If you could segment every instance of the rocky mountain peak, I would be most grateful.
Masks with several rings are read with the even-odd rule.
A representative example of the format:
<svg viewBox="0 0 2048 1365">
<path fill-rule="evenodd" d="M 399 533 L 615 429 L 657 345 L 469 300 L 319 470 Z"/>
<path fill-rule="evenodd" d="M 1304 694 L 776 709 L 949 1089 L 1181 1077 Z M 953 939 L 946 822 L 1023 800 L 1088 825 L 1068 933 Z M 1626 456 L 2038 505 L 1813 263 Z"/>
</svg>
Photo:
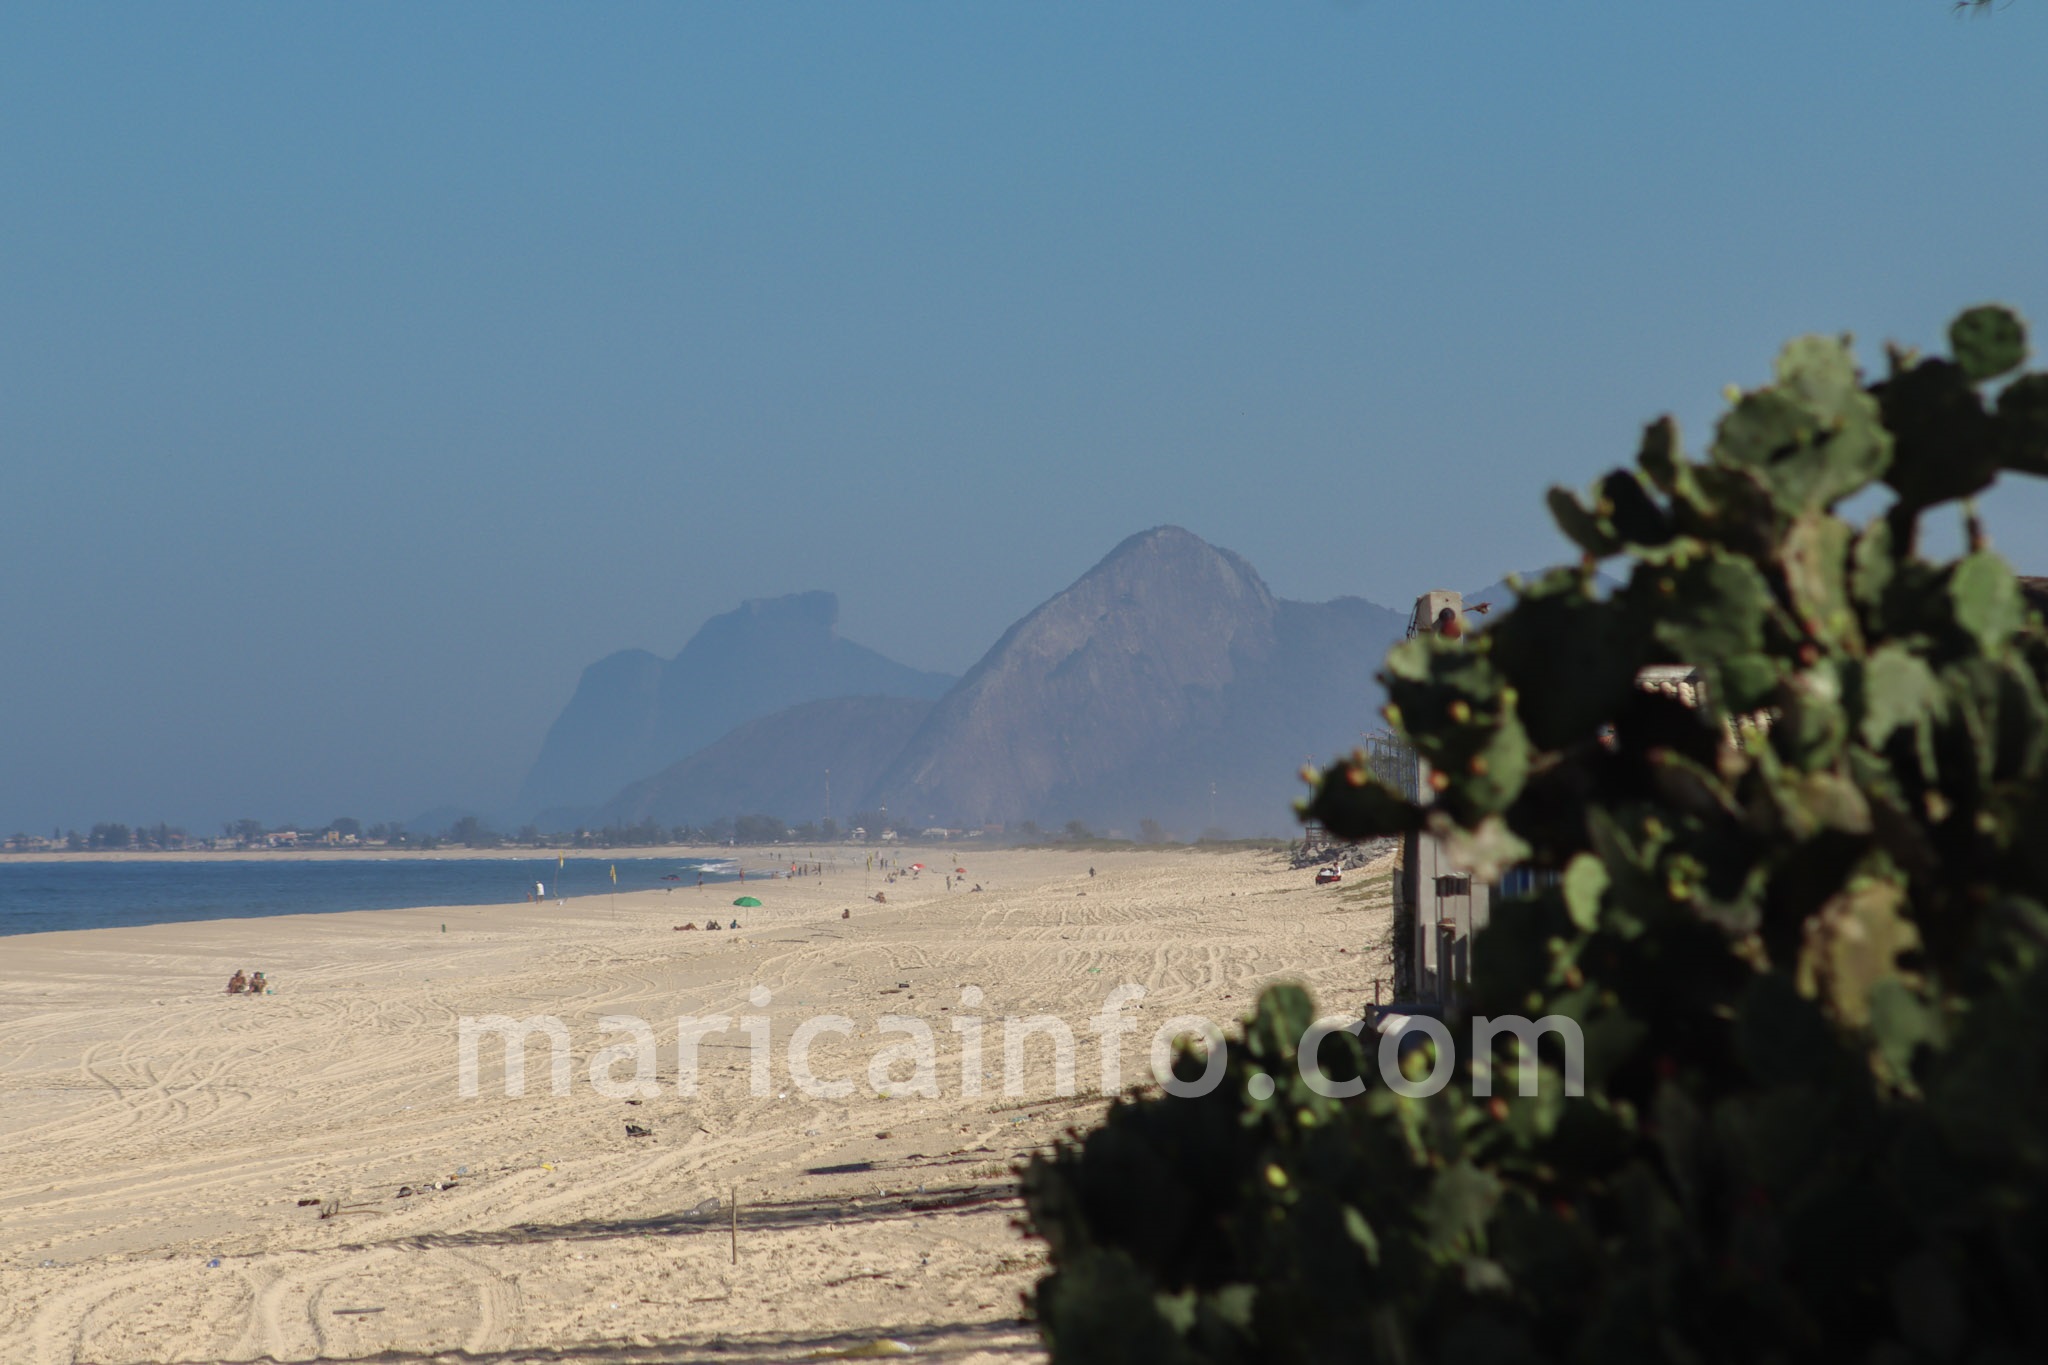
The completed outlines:
<svg viewBox="0 0 2048 1365">
<path fill-rule="evenodd" d="M 943 700 L 874 790 L 877 800 L 907 800 L 969 820 L 1009 821 L 1043 808 L 1056 794 L 1085 789 L 1107 775 L 1122 772 L 1169 736 L 1210 725 L 1222 711 L 1226 689 L 1247 669 L 1256 669 L 1273 649 L 1277 602 L 1248 562 L 1170 525 L 1133 535 L 1066 589 L 1018 622 Z"/>
</svg>

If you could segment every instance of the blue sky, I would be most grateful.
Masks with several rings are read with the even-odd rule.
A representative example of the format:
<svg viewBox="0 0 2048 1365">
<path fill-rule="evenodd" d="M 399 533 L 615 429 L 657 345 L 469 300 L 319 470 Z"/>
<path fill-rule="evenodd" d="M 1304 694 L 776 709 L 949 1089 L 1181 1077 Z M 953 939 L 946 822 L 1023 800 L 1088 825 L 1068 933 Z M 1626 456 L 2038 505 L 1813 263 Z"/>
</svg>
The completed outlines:
<svg viewBox="0 0 2048 1365">
<path fill-rule="evenodd" d="M 1933 347 L 1958 306 L 2001 298 L 2048 326 L 2048 7 L 2023 1 L 1974 19 L 1938 0 L 1616 5 L 1197 4 L 6 6 L 0 36 L 0 827 L 148 820 L 385 818 L 508 794 L 585 663 L 627 645 L 672 653 L 705 617 L 747 597 L 825 586 L 842 595 L 844 632 L 915 665 L 961 671 L 1009 624 L 1138 528 L 1173 521 L 1248 557 L 1282 596 L 1407 598 L 1561 558 L 1540 494 L 1627 459 L 1641 421 L 1674 410 L 1697 445 L 1728 382 L 1759 382 L 1778 343 L 1799 331 L 1853 331 L 1873 364 L 1886 337 Z M 2048 571 L 2048 491 L 2025 487 L 1993 501 L 1993 535 L 2021 565 Z"/>
</svg>

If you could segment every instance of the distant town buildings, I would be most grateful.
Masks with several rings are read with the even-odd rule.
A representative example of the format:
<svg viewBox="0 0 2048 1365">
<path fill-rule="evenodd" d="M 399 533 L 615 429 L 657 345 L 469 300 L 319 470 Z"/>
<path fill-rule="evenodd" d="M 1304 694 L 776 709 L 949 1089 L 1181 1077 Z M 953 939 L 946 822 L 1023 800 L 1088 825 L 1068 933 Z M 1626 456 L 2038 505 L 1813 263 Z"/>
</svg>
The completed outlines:
<svg viewBox="0 0 2048 1365">
<path fill-rule="evenodd" d="M 0 853 L 226 851 L 293 849 L 304 847 L 387 847 L 394 841 L 381 837 L 367 837 L 351 829 L 330 827 L 314 833 L 288 827 L 267 831 L 251 820 L 245 828 L 230 827 L 219 836 L 210 838 L 194 837 L 181 828 L 165 825 L 130 827 L 122 824 L 102 822 L 85 831 L 53 831 L 49 837 L 21 832 L 0 839 Z"/>
</svg>

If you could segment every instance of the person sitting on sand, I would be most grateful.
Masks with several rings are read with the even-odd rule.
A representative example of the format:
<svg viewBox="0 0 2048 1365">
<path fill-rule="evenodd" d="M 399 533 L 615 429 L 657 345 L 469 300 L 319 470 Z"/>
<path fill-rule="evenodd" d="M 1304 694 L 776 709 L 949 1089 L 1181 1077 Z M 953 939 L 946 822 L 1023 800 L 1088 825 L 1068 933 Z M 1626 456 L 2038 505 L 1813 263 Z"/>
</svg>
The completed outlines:
<svg viewBox="0 0 2048 1365">
<path fill-rule="evenodd" d="M 733 919 L 728 927 L 733 930 L 738 930 L 740 926 L 737 920 Z"/>
<path fill-rule="evenodd" d="M 226 990 L 230 994 L 243 994 L 247 987 L 247 979 L 243 971 L 238 969 L 229 980 Z"/>
<path fill-rule="evenodd" d="M 267 985 L 267 980 L 263 972 L 257 971 L 250 979 L 248 983 L 248 993 L 255 995 L 262 995 L 266 993 Z"/>
<path fill-rule="evenodd" d="M 850 919 L 850 908 L 842 908 L 842 920 Z"/>
</svg>

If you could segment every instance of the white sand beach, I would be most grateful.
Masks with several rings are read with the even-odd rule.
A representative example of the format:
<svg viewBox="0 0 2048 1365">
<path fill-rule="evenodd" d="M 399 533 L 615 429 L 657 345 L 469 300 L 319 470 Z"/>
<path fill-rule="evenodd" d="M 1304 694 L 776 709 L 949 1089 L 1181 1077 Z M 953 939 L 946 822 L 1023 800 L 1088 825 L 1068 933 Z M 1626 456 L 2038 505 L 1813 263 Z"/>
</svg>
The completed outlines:
<svg viewBox="0 0 2048 1365">
<path fill-rule="evenodd" d="M 948 1361 L 1040 1358 L 1019 1301 L 1043 1265 L 1043 1248 L 1018 1231 L 1012 1167 L 1027 1153 L 1100 1114 L 1100 1041 L 1088 1026 L 1116 985 L 1142 985 L 1119 1056 L 1125 1085 L 1149 1079 L 1148 1040 L 1173 1015 L 1235 1019 L 1268 981 L 1302 980 L 1333 1008 L 1355 1009 L 1391 971 L 1387 863 L 1322 890 L 1272 852 L 979 852 L 894 850 L 932 870 L 893 885 L 855 865 L 820 877 L 533 904 L 360 912 L 0 938 L 0 1361 L 31 1363 L 233 1360 L 788 1360 L 842 1353 L 885 1338 Z M 531 1040 L 524 1097 L 505 1096 L 497 1042 L 483 1044 L 478 1097 L 458 1093 L 459 1018 L 557 1016 L 572 1034 L 572 1088 L 552 1095 L 546 1039 Z M 633 1104 L 592 1087 L 591 1057 L 628 1036 L 600 1028 L 606 1015 L 645 1018 L 659 1040 L 661 1093 Z M 711 1034 L 703 1041 L 696 1096 L 677 1095 L 676 1017 L 717 1013 L 773 1020 L 771 1093 L 753 1096 L 747 1035 Z M 907 1036 L 879 1032 L 884 1014 L 925 1020 L 936 1042 L 938 1099 L 870 1093 L 868 1061 Z M 1003 1017 L 1055 1014 L 1074 1030 L 1078 1095 L 1058 1098 L 1049 1042 L 1031 1039 L 1022 1097 L 1004 1096 Z M 819 1033 L 810 1056 L 817 1078 L 856 1082 L 847 1098 L 809 1098 L 788 1072 L 787 1041 L 804 1020 L 829 1013 L 852 1020 L 852 1034 Z M 964 1094 L 957 1016 L 984 1019 L 983 1094 Z M 265 970 L 276 993 L 252 1000 L 223 993 L 235 968 Z M 957 864 L 985 889 L 947 891 L 943 877 Z M 715 912 L 740 930 L 676 932 Z"/>
</svg>

